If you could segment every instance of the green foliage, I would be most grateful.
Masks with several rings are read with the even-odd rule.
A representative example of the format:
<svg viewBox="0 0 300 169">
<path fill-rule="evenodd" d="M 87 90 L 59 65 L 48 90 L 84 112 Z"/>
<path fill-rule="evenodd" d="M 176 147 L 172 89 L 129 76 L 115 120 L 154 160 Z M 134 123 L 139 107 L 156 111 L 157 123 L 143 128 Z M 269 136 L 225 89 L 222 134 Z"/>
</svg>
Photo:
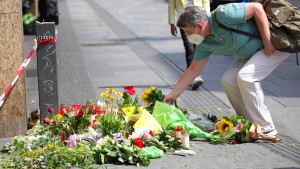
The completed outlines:
<svg viewBox="0 0 300 169">
<path fill-rule="evenodd" d="M 7 144 L 2 148 L 1 152 L 7 152 L 10 154 L 0 158 L 0 166 L 4 168 L 10 169 L 21 168 L 47 168 L 49 169 L 66 168 L 69 166 L 76 166 L 82 168 L 90 168 L 90 166 L 95 163 L 94 157 L 94 153 L 90 147 L 90 145 L 86 143 L 78 143 L 77 146 L 70 148 L 64 145 L 64 142 L 60 141 L 59 138 L 54 135 L 45 135 L 29 136 L 18 136 L 14 138 L 11 143 Z"/>
<path fill-rule="evenodd" d="M 122 102 L 121 107 L 127 107 L 132 106 L 139 107 L 139 101 L 137 96 L 133 99 L 128 93 L 124 91 L 123 94 L 123 104 Z"/>
<path fill-rule="evenodd" d="M 229 118 L 224 116 L 223 118 L 225 118 L 230 121 L 232 122 L 233 126 L 238 126 L 236 125 L 241 124 L 243 125 L 243 129 L 242 127 L 241 132 L 235 134 L 234 139 L 235 139 L 237 143 L 241 143 L 245 142 L 245 140 L 247 133 L 249 130 L 252 124 L 250 121 L 246 120 L 241 116 L 230 115 L 230 117 Z"/>
<path fill-rule="evenodd" d="M 181 142 L 176 139 L 174 139 L 175 137 L 175 132 L 171 130 L 167 130 L 163 128 L 163 131 L 155 134 L 152 138 L 151 140 L 145 142 L 145 146 L 154 146 L 164 151 L 165 152 L 173 152 L 178 149 L 183 148 L 185 149 L 185 147 L 183 147 Z"/>
<path fill-rule="evenodd" d="M 124 121 L 124 117 L 118 113 L 112 112 L 108 112 L 99 116 L 98 117 L 98 123 L 96 123 L 97 128 L 100 128 L 102 132 L 102 133 L 105 137 L 107 135 L 112 136 L 112 134 L 117 133 L 119 133 L 123 127 L 125 122 Z"/>
<path fill-rule="evenodd" d="M 99 164 L 111 163 L 118 164 L 128 164 L 135 165 L 140 166 L 138 165 L 144 166 L 148 166 L 150 162 L 150 159 L 146 157 L 142 157 L 141 153 L 141 149 L 137 147 L 133 144 L 131 140 L 126 139 L 123 141 L 114 140 L 110 137 L 106 137 L 104 143 L 100 146 L 98 146 L 94 147 L 95 155 L 96 162 Z"/>
</svg>

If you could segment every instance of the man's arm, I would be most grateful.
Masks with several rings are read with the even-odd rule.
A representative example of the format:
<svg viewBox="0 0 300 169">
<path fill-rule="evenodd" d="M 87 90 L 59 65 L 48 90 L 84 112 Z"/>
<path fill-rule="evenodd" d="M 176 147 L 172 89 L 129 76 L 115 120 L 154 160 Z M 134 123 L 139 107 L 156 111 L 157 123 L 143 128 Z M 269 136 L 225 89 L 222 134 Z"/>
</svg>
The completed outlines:
<svg viewBox="0 0 300 169">
<path fill-rule="evenodd" d="M 163 101 L 168 103 L 173 104 L 179 96 L 200 73 L 207 62 L 209 58 L 205 58 L 205 59 L 197 61 L 195 60 L 193 60 L 191 64 L 188 68 L 183 74 L 180 79 L 177 83 L 174 89 L 167 95 L 165 97 Z"/>
<path fill-rule="evenodd" d="M 262 6 L 262 4 L 254 2 L 252 3 L 245 3 L 246 7 L 246 20 L 253 18 L 254 18 L 263 41 L 264 47 L 264 51 L 266 55 L 271 55 L 275 50 L 275 49 L 271 42 L 271 36 L 270 32 L 269 25 L 266 14 Z"/>
</svg>

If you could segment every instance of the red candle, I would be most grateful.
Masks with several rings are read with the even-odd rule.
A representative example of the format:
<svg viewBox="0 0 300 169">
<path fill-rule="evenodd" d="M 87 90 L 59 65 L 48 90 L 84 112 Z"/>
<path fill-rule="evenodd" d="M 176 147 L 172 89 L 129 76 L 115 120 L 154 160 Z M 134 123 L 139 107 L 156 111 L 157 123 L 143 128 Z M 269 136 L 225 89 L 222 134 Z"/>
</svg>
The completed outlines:
<svg viewBox="0 0 300 169">
<path fill-rule="evenodd" d="M 180 125 L 176 126 L 174 129 L 175 133 L 175 137 L 176 137 L 178 141 L 181 141 L 181 133 L 183 129 L 184 128 Z"/>
</svg>

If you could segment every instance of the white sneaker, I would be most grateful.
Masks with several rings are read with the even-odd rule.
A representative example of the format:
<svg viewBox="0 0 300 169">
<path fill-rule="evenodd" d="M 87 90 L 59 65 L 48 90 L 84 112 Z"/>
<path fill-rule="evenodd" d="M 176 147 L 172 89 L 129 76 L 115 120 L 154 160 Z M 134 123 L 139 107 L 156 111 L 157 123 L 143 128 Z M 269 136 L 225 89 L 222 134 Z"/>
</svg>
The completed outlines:
<svg viewBox="0 0 300 169">
<path fill-rule="evenodd" d="M 201 76 L 198 76 L 198 78 L 197 76 L 191 84 L 192 90 L 196 90 L 203 84 L 203 80 Z"/>
<path fill-rule="evenodd" d="M 264 132 L 263 133 L 267 135 L 273 135 L 274 136 L 278 134 L 277 130 L 275 129 L 272 130 Z"/>
</svg>

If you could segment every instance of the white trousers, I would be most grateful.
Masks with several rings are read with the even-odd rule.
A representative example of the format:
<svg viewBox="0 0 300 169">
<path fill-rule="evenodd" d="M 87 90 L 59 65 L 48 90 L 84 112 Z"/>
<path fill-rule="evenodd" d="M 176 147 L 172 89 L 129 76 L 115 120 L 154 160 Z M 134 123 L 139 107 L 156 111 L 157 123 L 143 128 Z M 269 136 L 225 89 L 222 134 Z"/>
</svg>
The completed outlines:
<svg viewBox="0 0 300 169">
<path fill-rule="evenodd" d="M 263 90 L 262 90 L 260 82 L 266 77 L 278 66 L 285 60 L 289 57 L 289 53 L 275 51 L 271 56 L 267 56 L 264 54 L 264 50 L 260 50 L 253 55 L 249 60 L 239 60 L 227 69 L 221 78 L 221 82 L 225 92 L 229 100 L 236 112 L 236 114 L 242 116 L 246 119 L 257 122 L 262 128 L 262 132 L 266 132 L 275 129 L 272 118 L 271 117 L 270 112 L 265 104 Z"/>
</svg>

